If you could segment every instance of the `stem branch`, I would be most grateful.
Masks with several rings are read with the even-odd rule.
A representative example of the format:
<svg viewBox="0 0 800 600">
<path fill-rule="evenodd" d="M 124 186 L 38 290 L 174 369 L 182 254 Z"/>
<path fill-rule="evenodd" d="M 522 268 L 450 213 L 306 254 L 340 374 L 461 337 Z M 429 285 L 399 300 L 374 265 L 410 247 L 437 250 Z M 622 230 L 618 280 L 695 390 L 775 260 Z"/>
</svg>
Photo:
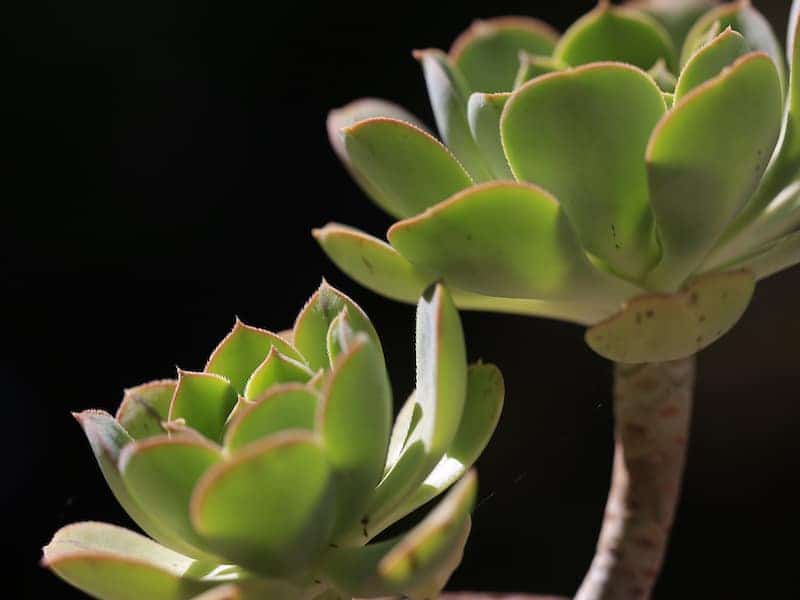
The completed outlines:
<svg viewBox="0 0 800 600">
<path fill-rule="evenodd" d="M 574 600 L 643 600 L 649 598 L 662 564 L 680 490 L 689 429 L 696 359 L 690 358 L 670 362 L 635 365 L 616 364 L 615 369 L 614 404 L 615 426 L 615 453 L 612 480 L 602 528 L 593 562 Z"/>
</svg>

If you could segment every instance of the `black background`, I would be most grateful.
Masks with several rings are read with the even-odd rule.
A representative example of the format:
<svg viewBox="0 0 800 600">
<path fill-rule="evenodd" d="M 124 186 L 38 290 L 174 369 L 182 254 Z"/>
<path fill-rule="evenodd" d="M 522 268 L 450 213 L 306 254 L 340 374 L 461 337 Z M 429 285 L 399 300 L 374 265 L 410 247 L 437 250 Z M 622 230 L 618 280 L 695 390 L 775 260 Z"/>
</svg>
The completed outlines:
<svg viewBox="0 0 800 600">
<path fill-rule="evenodd" d="M 382 299 L 349 281 L 330 264 L 309 236 L 310 228 L 335 219 L 380 235 L 391 221 L 363 197 L 330 152 L 323 127 L 326 111 L 364 94 L 392 98 L 432 122 L 412 47 L 444 46 L 475 17 L 502 14 L 536 14 L 561 29 L 591 6 L 592 2 L 494 2 L 252 3 L 161 0 L 157 2 L 12 2 L 1 8 L 4 53 L 14 60 L 1 71 L 4 109 L 0 243 L 0 380 L 3 465 L 0 511 L 6 582 L 23 581 L 23 598 L 81 598 L 38 565 L 39 549 L 61 525 L 84 518 L 129 523 L 106 487 L 70 410 L 117 407 L 124 387 L 174 374 L 174 367 L 201 368 L 208 352 L 233 324 L 234 315 L 259 326 L 284 329 L 323 275 L 362 304 L 382 334 L 397 395 L 403 398 L 413 385 L 413 308 Z M 657 598 L 795 596 L 800 521 L 800 461 L 797 342 L 800 338 L 800 272 L 789 272 L 760 284 L 754 302 L 736 330 L 700 356 L 698 393 L 684 493 Z M 580 327 L 540 319 L 473 313 L 463 315 L 471 356 L 499 363 L 507 379 L 507 404 L 497 435 L 479 463 L 481 491 L 472 540 L 452 588 L 571 594 L 589 563 L 601 519 L 611 464 L 610 365 L 585 347 Z M 783 35 L 788 1 L 756 1 Z"/>
</svg>

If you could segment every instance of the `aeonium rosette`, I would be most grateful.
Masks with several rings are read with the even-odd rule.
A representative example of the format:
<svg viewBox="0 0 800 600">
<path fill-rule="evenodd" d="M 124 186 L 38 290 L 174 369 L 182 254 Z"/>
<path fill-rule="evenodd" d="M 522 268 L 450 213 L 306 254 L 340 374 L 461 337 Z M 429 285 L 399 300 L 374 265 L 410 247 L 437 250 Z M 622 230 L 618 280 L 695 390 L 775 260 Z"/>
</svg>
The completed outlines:
<svg viewBox="0 0 800 600">
<path fill-rule="evenodd" d="M 65 580 L 93 596 L 107 600 L 215 598 L 327 599 L 397 595 L 419 598 L 435 596 L 458 565 L 469 530 L 477 479 L 469 468 L 483 450 L 498 421 L 504 397 L 502 375 L 492 364 L 467 365 L 459 315 L 443 285 L 429 287 L 418 303 L 416 331 L 417 386 L 392 423 L 392 394 L 379 337 L 365 313 L 346 296 L 324 283 L 299 313 L 293 329 L 280 335 L 237 322 L 228 336 L 217 346 L 202 372 L 179 371 L 178 381 L 157 381 L 127 390 L 116 416 L 94 409 L 77 414 L 104 475 L 119 502 L 149 537 L 104 523 L 79 523 L 62 528 L 44 550 L 44 564 Z M 374 536 L 452 486 L 446 497 L 406 534 L 373 543 Z"/>
<path fill-rule="evenodd" d="M 560 35 L 544 24 L 526 16 L 481 20 L 457 38 L 448 54 L 438 50 L 418 51 L 442 144 L 408 111 L 384 100 L 364 99 L 330 113 L 328 124 L 332 146 L 367 195 L 399 221 L 388 230 L 388 243 L 335 223 L 314 232 L 319 242 L 341 269 L 370 289 L 399 300 L 410 301 L 432 280 L 446 280 L 459 308 L 516 312 L 587 324 L 587 343 L 600 354 L 620 362 L 655 362 L 687 357 L 715 341 L 735 324 L 750 301 L 756 281 L 800 261 L 800 41 L 796 35 L 800 3 L 793 4 L 788 47 L 789 76 L 781 48 L 765 18 L 746 0 L 718 5 L 708 0 L 642 0 L 616 7 L 604 1 Z"/>
</svg>

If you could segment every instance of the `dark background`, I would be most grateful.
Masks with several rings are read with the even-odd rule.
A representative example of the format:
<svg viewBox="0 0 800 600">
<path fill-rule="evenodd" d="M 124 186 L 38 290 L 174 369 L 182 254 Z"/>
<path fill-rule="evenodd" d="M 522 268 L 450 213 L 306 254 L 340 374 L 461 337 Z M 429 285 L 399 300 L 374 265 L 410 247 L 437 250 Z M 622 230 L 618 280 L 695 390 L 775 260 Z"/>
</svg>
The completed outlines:
<svg viewBox="0 0 800 600">
<path fill-rule="evenodd" d="M 81 596 L 38 566 L 39 549 L 61 525 L 85 518 L 130 523 L 107 490 L 71 410 L 95 407 L 114 410 L 125 387 L 174 374 L 174 367 L 198 368 L 238 315 L 247 322 L 275 329 L 285 328 L 323 275 L 361 302 L 382 334 L 398 398 L 413 386 L 413 308 L 382 299 L 349 281 L 330 264 L 309 236 L 309 229 L 334 219 L 380 234 L 390 222 L 351 182 L 328 148 L 324 127 L 326 111 L 364 94 L 393 98 L 432 122 L 419 69 L 409 52 L 414 47 L 445 46 L 476 16 L 534 13 L 562 29 L 593 2 L 495 2 L 251 3 L 162 0 L 158 2 L 10 2 L 2 7 L 3 54 L 13 59 L 2 71 L 4 111 L 0 243 L 0 377 L 3 465 L 0 512 L 6 582 L 23 581 L 23 598 L 77 598 Z M 759 284 L 754 302 L 736 330 L 701 355 L 698 393 L 684 493 L 657 598 L 791 597 L 796 593 L 797 543 L 800 532 L 800 415 L 798 362 L 800 270 Z M 480 462 L 481 499 L 465 561 L 452 581 L 452 588 L 572 593 L 590 561 L 603 510 L 611 464 L 610 365 L 585 347 L 580 327 L 530 318 L 472 313 L 463 315 L 471 356 L 497 362 L 507 376 L 507 405 L 497 435 Z M 783 35 L 788 1 L 756 1 Z"/>
</svg>

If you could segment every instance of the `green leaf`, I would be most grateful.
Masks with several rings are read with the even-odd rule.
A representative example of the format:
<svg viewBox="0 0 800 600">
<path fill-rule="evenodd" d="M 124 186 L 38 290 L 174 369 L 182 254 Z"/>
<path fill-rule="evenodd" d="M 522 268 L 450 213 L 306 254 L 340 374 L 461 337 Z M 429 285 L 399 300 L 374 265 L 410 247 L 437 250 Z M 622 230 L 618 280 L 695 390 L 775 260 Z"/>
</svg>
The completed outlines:
<svg viewBox="0 0 800 600">
<path fill-rule="evenodd" d="M 662 98 L 664 93 L 673 94 L 676 84 L 676 78 L 668 69 L 664 60 L 663 59 L 659 59 L 654 66 L 649 69 L 647 73 L 656 83 L 662 92 Z M 671 107 L 672 102 L 667 102 L 667 106 Z"/>
<path fill-rule="evenodd" d="M 354 340 L 355 332 L 349 320 L 347 307 L 345 307 L 331 323 L 328 330 L 326 342 L 327 352 L 333 367 L 339 355 L 348 351 Z"/>
<path fill-rule="evenodd" d="M 468 107 L 468 120 L 470 128 L 476 142 L 480 148 L 494 177 L 500 179 L 514 179 L 505 156 L 500 134 L 500 117 L 504 106 L 510 95 L 509 93 L 499 93 L 493 94 L 475 93 L 469 98 Z"/>
<path fill-rule="evenodd" d="M 729 27 L 743 35 L 750 49 L 767 53 L 775 64 L 782 87 L 785 79 L 785 66 L 782 49 L 769 23 L 764 17 L 752 4 L 750 0 L 736 0 L 713 8 L 697 20 L 687 35 L 681 54 L 681 65 L 685 64 L 696 50 L 703 43 L 706 32 L 718 22 L 721 29 Z"/>
<path fill-rule="evenodd" d="M 450 151 L 431 135 L 407 122 L 386 118 L 375 118 L 359 122 L 343 130 L 344 143 L 350 164 L 379 194 L 375 200 L 382 208 L 395 217 L 404 218 L 418 213 L 471 184 L 472 180 Z"/>
<path fill-rule="evenodd" d="M 412 265 L 388 244 L 354 228 L 330 222 L 322 228 L 313 230 L 313 235 L 324 251 L 345 274 L 367 288 L 395 300 L 411 303 L 415 303 L 423 289 L 434 280 L 435 276 L 418 269 Z"/>
<path fill-rule="evenodd" d="M 245 386 L 244 397 L 248 400 L 255 399 L 276 384 L 296 382 L 305 383 L 311 379 L 313 373 L 305 364 L 287 357 L 273 347 L 264 361 L 253 372 Z"/>
<path fill-rule="evenodd" d="M 220 441 L 228 416 L 236 404 L 238 398 L 235 390 L 224 377 L 211 373 L 200 373 L 184 371 L 179 371 L 179 380 L 171 403 L 169 417 L 170 421 L 184 419 L 189 426 L 213 441 Z"/>
<path fill-rule="evenodd" d="M 334 492 L 330 466 L 321 447 L 312 434 L 297 431 L 273 435 L 260 442 L 249 445 L 209 470 L 195 488 L 190 507 L 191 520 L 195 528 L 219 554 L 254 571 L 271 575 L 285 575 L 293 573 L 317 559 L 328 539 L 334 516 Z"/>
<path fill-rule="evenodd" d="M 463 527 L 474 504 L 477 491 L 477 478 L 474 471 L 470 471 L 462 479 L 424 520 L 407 534 L 401 542 L 382 558 L 377 568 L 381 575 L 401 588 L 407 590 L 416 588 L 433 576 L 440 576 L 438 572 L 443 562 L 450 563 L 453 547 L 461 545 L 466 534 Z"/>
<path fill-rule="evenodd" d="M 403 108 L 391 102 L 374 98 L 364 98 L 352 102 L 338 109 L 330 110 L 326 123 L 329 140 L 333 150 L 356 181 L 370 198 L 380 204 L 381 192 L 376 188 L 356 169 L 352 167 L 345 146 L 342 131 L 360 121 L 377 117 L 386 117 L 405 121 L 427 132 L 425 125 L 414 116 Z"/>
<path fill-rule="evenodd" d="M 388 244 L 356 229 L 336 224 L 331 224 L 314 231 L 314 235 L 329 257 L 350 277 L 365 287 L 390 298 L 404 302 L 415 303 L 424 289 L 436 279 L 436 275 L 429 273 L 413 265 Z M 482 310 L 542 316 L 587 324 L 594 323 L 614 313 L 620 304 L 612 298 L 609 302 L 581 302 L 547 301 L 486 296 L 452 288 L 453 299 L 459 308 L 467 310 Z"/>
<path fill-rule="evenodd" d="M 607 292 L 605 283 L 615 279 L 596 270 L 587 260 L 559 203 L 544 190 L 526 183 L 495 182 L 473 187 L 415 218 L 396 223 L 389 231 L 389 237 L 394 247 L 409 260 L 441 275 L 450 283 L 464 289 L 493 296 L 564 299 L 600 298 Z"/>
<path fill-rule="evenodd" d="M 595 352 L 613 361 L 628 363 L 659 362 L 684 358 L 698 352 L 718 339 L 734 326 L 748 305 L 755 286 L 754 274 L 745 270 L 703 275 L 691 281 L 685 288 L 674 294 L 653 294 L 636 297 L 629 301 L 619 313 L 588 330 L 586 334 L 586 341 Z"/>
<path fill-rule="evenodd" d="M 625 6 L 645 13 L 657 20 L 669 33 L 675 48 L 680 48 L 688 32 L 696 21 L 707 11 L 718 4 L 718 0 L 634 0 L 625 2 Z"/>
<path fill-rule="evenodd" d="M 527 82 L 540 76 L 567 68 L 567 65 L 549 56 L 545 56 L 535 55 L 524 52 L 520 52 L 519 57 L 519 67 L 515 78 L 513 90 L 516 90 Z"/>
<path fill-rule="evenodd" d="M 734 262 L 726 268 L 738 268 L 745 269 L 753 273 L 758 280 L 763 279 L 795 265 L 800 261 L 800 232 L 795 231 L 777 240 L 771 241 L 755 251 L 752 255 Z"/>
<path fill-rule="evenodd" d="M 106 600 L 183 600 L 188 599 L 217 584 L 210 572 L 215 565 L 200 563 L 160 545 L 145 537 L 122 528 L 102 523 L 85 522 L 67 526 L 58 531 L 44 550 L 43 564 L 67 582 L 94 597 Z"/>
<path fill-rule="evenodd" d="M 739 235 L 727 240 L 724 235 L 721 243 L 703 264 L 703 270 L 715 269 L 723 265 L 735 264 L 743 257 L 749 256 L 762 250 L 776 240 L 800 227 L 800 181 L 796 181 L 780 192 Z"/>
<path fill-rule="evenodd" d="M 306 358 L 312 371 L 329 368 L 330 363 L 327 351 L 327 335 L 330 324 L 343 309 L 347 306 L 351 326 L 356 331 L 363 331 L 374 341 L 382 357 L 383 355 L 378 335 L 368 317 L 359 306 L 343 293 L 329 285 L 323 280 L 320 286 L 307 302 L 297 317 L 293 329 L 295 343 Z"/>
<path fill-rule="evenodd" d="M 327 553 L 322 565 L 323 577 L 350 595 L 360 597 L 373 597 L 383 595 L 404 595 L 414 598 L 420 597 L 413 591 L 432 585 L 441 588 L 460 560 L 469 527 L 469 513 L 473 505 L 476 491 L 476 478 L 473 472 L 463 479 L 431 513 L 405 536 L 366 546 L 336 549 Z M 431 590 L 430 598 L 437 597 L 439 589 Z"/>
<path fill-rule="evenodd" d="M 791 66 L 788 97 L 784 112 L 784 120 L 779 149 L 771 161 L 756 194 L 751 198 L 726 231 L 720 243 L 724 257 L 730 257 L 758 246 L 759 236 L 758 232 L 763 213 L 768 211 L 785 188 L 797 180 L 800 173 L 800 42 L 796 33 L 800 25 L 800 5 L 794 2 L 789 25 L 789 43 L 788 50 Z"/>
<path fill-rule="evenodd" d="M 675 92 L 675 99 L 679 100 L 693 89 L 705 82 L 717 76 L 725 68 L 732 64 L 737 59 L 748 52 L 748 46 L 743 36 L 729 27 L 710 42 L 703 46 L 692 55 L 682 71 Z"/>
<path fill-rule="evenodd" d="M 125 483 L 131 495 L 155 520 L 166 526 L 178 536 L 191 544 L 202 548 L 204 542 L 195 532 L 189 520 L 189 504 L 194 487 L 203 474 L 222 458 L 220 448 L 197 436 L 173 435 L 163 435 L 128 445 L 123 451 L 119 460 L 119 468 Z"/>
<path fill-rule="evenodd" d="M 560 72 L 538 78 L 517 91 L 507 103 L 501 121 L 502 137 L 510 166 L 517 178 L 540 185 L 558 198 L 585 249 L 607 263 L 611 270 L 635 280 L 643 275 L 658 259 L 658 245 L 655 239 L 649 206 L 644 155 L 650 133 L 666 109 L 660 90 L 645 73 L 631 66 L 612 63 L 599 63 Z"/>
<path fill-rule="evenodd" d="M 418 440 L 422 440 L 428 453 L 430 466 L 435 465 L 450 445 L 457 431 L 465 401 L 467 377 L 466 353 L 460 319 L 449 293 L 441 283 L 427 289 L 419 301 L 417 308 L 416 331 L 416 399 L 422 411 L 422 417 L 412 432 L 407 443 L 411 445 Z"/>
<path fill-rule="evenodd" d="M 480 92 L 506 92 L 512 89 L 519 62 L 518 58 L 520 50 L 535 54 L 548 55 L 552 53 L 558 38 L 557 32 L 548 25 L 538 20 L 526 17 L 501 17 L 476 21 L 456 39 L 449 53 L 452 63 L 464 76 L 470 90 Z"/>
<path fill-rule="evenodd" d="M 233 329 L 220 343 L 211 355 L 205 367 L 206 372 L 218 374 L 228 379 L 238 393 L 242 393 L 251 373 L 264 361 L 273 346 L 283 354 L 293 359 L 302 361 L 304 359 L 294 347 L 279 336 L 271 332 L 246 325 L 237 319 Z"/>
<path fill-rule="evenodd" d="M 124 398 L 116 414 L 116 419 L 132 438 L 141 439 L 165 433 L 162 423 L 168 419 L 169 408 L 176 384 L 176 380 L 163 380 L 151 382 L 125 390 Z"/>
<path fill-rule="evenodd" d="M 337 519 L 335 532 L 339 534 L 356 525 L 361 519 L 370 494 L 381 478 L 389 440 L 392 410 L 391 388 L 383 359 L 379 350 L 366 334 L 360 333 L 355 338 L 347 351 L 339 356 L 326 383 L 317 415 L 317 430 L 335 475 L 337 495 Z"/>
<path fill-rule="evenodd" d="M 126 486 L 118 469 L 119 456 L 125 446 L 134 441 L 114 418 L 106 412 L 97 410 L 87 410 L 73 415 L 82 427 L 105 479 L 118 502 L 133 520 L 149 535 L 162 544 L 176 551 L 195 557 L 203 557 L 204 553 L 180 539 L 150 516 L 131 495 Z"/>
<path fill-rule="evenodd" d="M 553 53 L 554 58 L 567 64 L 575 66 L 602 61 L 616 61 L 636 66 L 642 69 L 649 69 L 660 59 L 665 60 L 670 70 L 675 72 L 676 62 L 675 51 L 668 33 L 660 26 L 658 22 L 645 14 L 629 8 L 612 6 L 607 0 L 601 0 L 596 8 L 579 19 L 562 35 Z"/>
<path fill-rule="evenodd" d="M 397 415 L 393 425 L 386 460 L 385 472 L 388 472 L 400 457 L 403 450 L 410 435 L 418 423 L 421 417 L 421 408 L 416 399 L 416 392 L 414 391 L 409 396 L 404 403 Z"/>
<path fill-rule="evenodd" d="M 470 366 L 468 373 L 468 385 L 466 402 L 458 431 L 448 451 L 424 481 L 422 485 L 400 502 L 395 504 L 390 511 L 384 511 L 380 519 L 373 519 L 371 534 L 376 535 L 394 522 L 409 514 L 443 492 L 462 476 L 476 461 L 488 443 L 498 423 L 502 410 L 505 392 L 504 384 L 501 372 L 492 364 L 476 364 Z"/>
<path fill-rule="evenodd" d="M 272 434 L 291 429 L 314 430 L 315 416 L 319 400 L 317 393 L 307 386 L 295 383 L 287 383 L 273 386 L 253 402 L 247 402 L 229 423 L 225 435 L 224 446 L 230 450 L 235 450 Z"/>
<path fill-rule="evenodd" d="M 414 52 L 414 55 L 422 66 L 431 105 L 440 135 L 446 145 L 475 181 L 486 181 L 492 178 L 484 159 L 471 134 L 467 119 L 467 100 L 470 91 L 468 85 L 459 71 L 453 67 L 449 57 L 440 50 L 429 49 Z"/>
<path fill-rule="evenodd" d="M 673 291 L 700 265 L 733 217 L 742 207 L 760 180 L 778 137 L 781 119 L 781 88 L 774 65 L 764 53 L 752 53 L 741 58 L 717 77 L 704 83 L 682 98 L 657 126 L 650 140 L 646 154 L 652 207 L 655 215 L 662 249 L 662 261 L 648 276 L 648 283 L 654 290 Z"/>
</svg>

